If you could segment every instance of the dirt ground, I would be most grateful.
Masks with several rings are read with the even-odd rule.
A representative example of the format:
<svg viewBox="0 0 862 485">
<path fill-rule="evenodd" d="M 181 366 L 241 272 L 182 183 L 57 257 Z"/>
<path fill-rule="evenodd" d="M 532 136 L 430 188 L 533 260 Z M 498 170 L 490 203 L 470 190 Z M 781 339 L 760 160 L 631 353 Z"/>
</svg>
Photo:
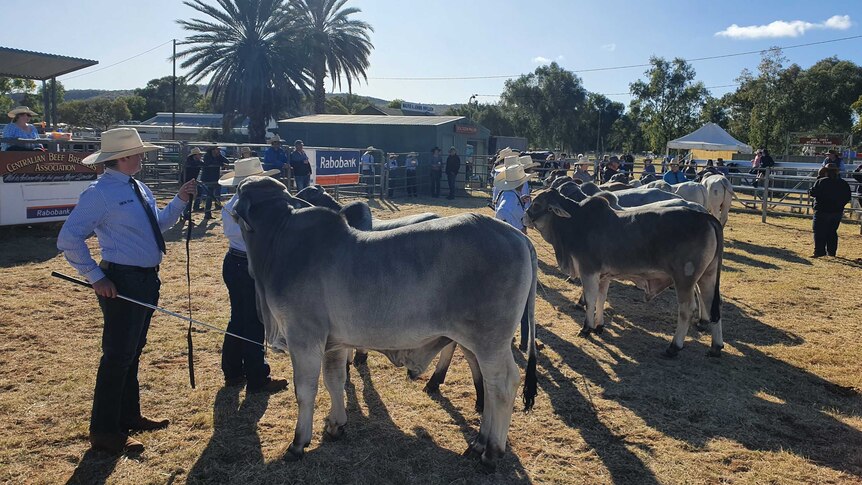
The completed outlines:
<svg viewBox="0 0 862 485">
<path fill-rule="evenodd" d="M 0 228 L 0 481 L 11 483 L 530 483 L 862 483 L 862 363 L 862 310 L 860 306 L 862 242 L 858 226 L 841 225 L 840 258 L 811 259 L 810 220 L 776 216 L 763 225 L 757 215 L 732 213 L 725 235 L 726 245 L 722 286 L 726 350 L 721 360 L 705 357 L 710 337 L 691 331 L 685 348 L 674 361 L 660 358 L 674 330 L 676 299 L 671 290 L 650 303 L 630 284 L 612 284 L 606 311 L 607 330 L 601 337 L 577 338 L 585 314 L 573 305 L 581 291 L 556 269 L 552 249 L 535 233 L 541 272 L 537 306 L 538 338 L 546 345 L 539 358 L 539 393 L 532 413 L 515 412 L 509 434 L 510 449 L 493 474 L 485 474 L 476 461 L 460 455 L 478 431 L 479 417 L 473 409 L 474 392 L 466 362 L 458 353 L 439 397 L 421 392 L 430 370 L 416 383 L 379 354 L 371 353 L 367 368 L 351 370 L 347 391 L 349 420 L 345 438 L 332 442 L 321 438 L 330 398 L 321 384 L 317 400 L 314 438 L 303 461 L 292 463 L 282 460 L 292 436 L 297 412 L 292 389 L 272 396 L 248 395 L 235 388 L 224 388 L 219 363 L 222 338 L 214 332 L 195 333 L 197 389 L 189 389 L 183 321 L 156 314 L 141 365 L 142 406 L 147 415 L 171 418 L 170 428 L 138 436 L 148 448 L 141 456 L 112 458 L 88 450 L 88 421 L 99 354 L 101 316 L 92 292 L 49 277 L 52 270 L 75 274 L 55 248 L 58 227 Z M 225 328 L 229 306 L 220 267 L 227 244 L 218 219 L 195 229 L 191 249 L 192 297 L 194 317 Z M 162 267 L 162 306 L 186 312 L 185 255 L 179 227 L 168 233 L 168 255 Z M 442 199 L 421 198 L 373 206 L 377 217 L 386 218 L 431 210 L 444 214 L 472 211 L 490 214 L 481 198 L 465 198 L 446 205 Z M 290 360 L 285 354 L 269 354 L 274 375 L 292 378 Z M 522 370 L 526 362 L 516 349 L 516 358 Z"/>
</svg>

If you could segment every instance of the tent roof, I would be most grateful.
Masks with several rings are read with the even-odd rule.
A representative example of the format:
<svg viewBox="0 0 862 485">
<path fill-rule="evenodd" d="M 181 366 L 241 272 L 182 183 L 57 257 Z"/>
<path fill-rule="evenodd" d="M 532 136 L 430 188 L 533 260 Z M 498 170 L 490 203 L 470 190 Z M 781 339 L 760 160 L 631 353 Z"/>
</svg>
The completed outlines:
<svg viewBox="0 0 862 485">
<path fill-rule="evenodd" d="M 710 122 L 695 131 L 684 136 L 668 142 L 666 147 L 677 149 L 693 149 L 723 151 L 735 151 L 745 153 L 752 153 L 752 148 L 734 138 L 718 125 Z"/>
<path fill-rule="evenodd" d="M 0 75 L 10 77 L 37 80 L 46 80 L 81 69 L 98 64 L 98 61 L 70 57 L 16 49 L 5 47 L 0 47 Z"/>
</svg>

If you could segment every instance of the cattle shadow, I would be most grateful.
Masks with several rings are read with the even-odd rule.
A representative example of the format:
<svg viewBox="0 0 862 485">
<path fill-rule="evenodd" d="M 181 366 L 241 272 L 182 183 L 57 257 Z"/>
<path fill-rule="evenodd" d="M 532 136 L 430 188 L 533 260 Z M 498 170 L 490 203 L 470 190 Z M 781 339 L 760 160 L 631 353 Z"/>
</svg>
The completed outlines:
<svg viewBox="0 0 862 485">
<path fill-rule="evenodd" d="M 57 248 L 57 237 L 62 226 L 61 222 L 28 226 L 23 225 L 0 227 L 0 268 L 7 268 L 29 263 L 37 263 L 49 260 L 61 253 Z"/>
<path fill-rule="evenodd" d="M 741 311 L 725 311 L 724 321 L 728 347 L 721 359 L 706 358 L 710 339 L 689 335 L 685 348 L 674 361 L 662 359 L 659 355 L 668 345 L 674 329 L 671 312 L 656 310 L 655 315 L 663 314 L 661 328 L 656 327 L 657 318 L 644 318 L 643 311 L 626 302 L 614 300 L 614 319 L 606 319 L 607 329 L 602 336 L 570 342 L 546 327 L 539 334 L 546 345 L 561 356 L 563 363 L 599 386 L 602 398 L 611 399 L 640 417 L 647 426 L 698 449 L 703 449 L 714 439 L 732 439 L 751 451 L 789 452 L 832 469 L 862 477 L 862 459 L 857 451 L 862 445 L 862 432 L 844 423 L 835 416 L 862 417 L 862 402 L 856 390 L 837 385 L 805 370 L 761 352 L 754 346 L 780 338 L 800 338 L 771 333 L 766 338 L 750 331 L 735 335 L 744 326 L 768 329 L 768 325 Z M 558 413 L 566 413 L 569 406 L 578 405 L 589 417 L 580 416 L 576 424 L 595 419 L 574 388 L 566 392 L 567 399 L 561 404 L 553 389 L 549 393 Z M 601 360 L 613 371 L 613 378 L 582 348 L 593 345 L 600 354 L 610 349 L 615 353 Z M 558 386 L 564 386 L 567 379 L 545 361 L 543 367 Z M 607 461 L 626 460 L 637 469 L 625 450 L 616 449 Z M 604 438 L 598 422 L 591 422 L 600 443 Z"/>
<path fill-rule="evenodd" d="M 267 409 L 269 397 L 267 393 L 247 394 L 241 404 L 239 398 L 241 390 L 239 386 L 224 387 L 217 392 L 213 408 L 213 433 L 206 447 L 189 472 L 188 479 L 190 483 L 206 482 L 217 483 L 225 483 L 236 480 L 247 473 L 249 469 L 263 466 L 264 460 L 257 424 Z"/>
<path fill-rule="evenodd" d="M 100 485 L 106 483 L 107 479 L 113 472 L 122 455 L 112 455 L 91 449 L 88 449 L 85 453 L 74 471 L 72 476 L 67 480 L 66 485 Z"/>
<path fill-rule="evenodd" d="M 811 266 L 811 261 L 800 256 L 791 250 L 769 246 L 764 246 L 738 240 L 728 239 L 725 242 L 725 248 L 728 248 L 743 251 L 750 254 L 775 258 L 788 262 Z"/>
<path fill-rule="evenodd" d="M 842 257 L 835 256 L 824 259 L 827 261 L 836 263 L 853 268 L 862 269 L 862 258 L 850 259 Z"/>
<path fill-rule="evenodd" d="M 737 253 L 725 251 L 722 258 L 726 261 L 731 261 L 743 265 L 761 269 L 780 269 L 780 267 L 772 263 L 767 262 Z"/>
<path fill-rule="evenodd" d="M 393 420 L 374 384 L 371 370 L 366 366 L 361 366 L 351 375 L 360 377 L 355 385 L 351 379 L 345 386 L 348 420 L 345 436 L 336 441 L 325 439 L 318 445 L 313 444 L 300 462 L 274 461 L 268 464 L 261 482 L 278 482 L 317 483 L 323 475 L 332 483 L 372 483 L 376 484 L 429 483 L 531 483 L 525 471 L 514 453 L 507 452 L 498 463 L 496 472 L 486 475 L 477 459 L 464 457 L 459 453 L 443 448 L 434 442 L 435 432 L 426 429 L 419 424 L 412 429 L 412 433 L 405 433 Z M 478 429 L 469 430 L 464 417 L 454 419 L 466 436 L 478 434 Z M 328 409 L 317 408 L 316 414 L 326 413 Z M 315 423 L 315 429 L 323 433 L 321 424 Z M 367 406 L 367 415 L 363 413 L 362 402 Z M 461 414 L 453 407 L 453 412 L 456 416 Z M 462 447 L 468 448 L 466 440 Z"/>
</svg>

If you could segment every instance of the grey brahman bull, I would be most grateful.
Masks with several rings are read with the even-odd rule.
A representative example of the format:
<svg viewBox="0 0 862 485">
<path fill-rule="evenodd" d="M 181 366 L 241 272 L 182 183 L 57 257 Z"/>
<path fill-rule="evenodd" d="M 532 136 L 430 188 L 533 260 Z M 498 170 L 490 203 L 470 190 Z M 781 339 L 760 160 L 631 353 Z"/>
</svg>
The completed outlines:
<svg viewBox="0 0 862 485">
<path fill-rule="evenodd" d="M 728 220 L 730 207 L 733 199 L 734 191 L 731 183 L 724 175 L 718 174 L 707 176 L 700 182 L 706 188 L 706 207 L 709 212 L 719 220 L 722 226 L 725 226 Z"/>
<path fill-rule="evenodd" d="M 529 316 L 529 350 L 523 398 L 526 410 L 532 408 L 537 392 L 535 328 L 534 314 L 537 268 L 536 250 L 525 236 L 511 226 L 486 216 L 470 214 L 432 220 L 388 231 L 366 232 L 351 228 L 342 216 L 330 209 L 316 207 L 293 209 L 292 198 L 282 183 L 268 177 L 252 176 L 240 183 L 234 216 L 240 225 L 247 248 L 250 272 L 255 281 L 258 308 L 271 346 L 289 351 L 294 371 L 295 392 L 299 410 L 295 434 L 285 458 L 300 459 L 311 440 L 314 405 L 321 368 L 332 405 L 324 427 L 329 437 L 340 438 L 347 420 L 344 398 L 348 350 L 359 347 L 381 351 L 396 365 L 403 365 L 420 374 L 443 347 L 455 340 L 477 363 L 483 376 L 485 409 L 478 436 L 467 451 L 480 456 L 483 464 L 492 467 L 505 448 L 519 376 L 510 345 L 525 308 Z M 416 295 L 405 303 L 403 294 Z M 495 287 L 490 295 L 484 289 Z"/>
<path fill-rule="evenodd" d="M 579 203 L 567 198 L 555 190 L 544 190 L 535 196 L 523 219 L 526 226 L 536 228 L 554 248 L 558 264 L 564 272 L 580 275 L 586 302 L 586 321 L 580 335 L 587 336 L 592 332 L 601 334 L 603 323 L 603 309 L 611 279 L 646 281 L 648 296 L 656 295 L 671 285 L 675 286 L 678 299 L 678 317 L 676 333 L 664 355 L 673 357 L 682 349 L 697 297 L 695 287 L 699 288 L 703 302 L 700 306 L 700 318 L 712 326 L 712 345 L 708 355 L 719 357 L 723 344 L 719 287 L 723 245 L 722 227 L 717 219 L 707 213 L 682 207 L 674 207 L 646 210 L 614 211 L 603 197 L 590 197 Z M 656 250 L 673 245 L 673 251 Z"/>
</svg>

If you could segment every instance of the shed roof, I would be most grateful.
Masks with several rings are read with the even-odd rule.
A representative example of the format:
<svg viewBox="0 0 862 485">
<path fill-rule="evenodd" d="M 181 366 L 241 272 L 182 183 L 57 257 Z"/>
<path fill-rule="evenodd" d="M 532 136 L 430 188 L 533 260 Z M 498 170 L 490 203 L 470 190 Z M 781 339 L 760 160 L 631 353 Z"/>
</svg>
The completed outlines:
<svg viewBox="0 0 862 485">
<path fill-rule="evenodd" d="M 98 61 L 17 49 L 5 47 L 0 47 L 0 75 L 10 77 L 37 80 L 46 80 L 98 64 Z"/>
<path fill-rule="evenodd" d="M 418 125 L 433 126 L 437 126 L 452 122 L 461 121 L 466 121 L 466 118 L 462 116 L 391 116 L 369 115 L 343 115 L 319 114 L 279 120 L 279 123 L 309 123 L 332 124 L 380 125 L 404 125 L 413 126 Z"/>
</svg>

